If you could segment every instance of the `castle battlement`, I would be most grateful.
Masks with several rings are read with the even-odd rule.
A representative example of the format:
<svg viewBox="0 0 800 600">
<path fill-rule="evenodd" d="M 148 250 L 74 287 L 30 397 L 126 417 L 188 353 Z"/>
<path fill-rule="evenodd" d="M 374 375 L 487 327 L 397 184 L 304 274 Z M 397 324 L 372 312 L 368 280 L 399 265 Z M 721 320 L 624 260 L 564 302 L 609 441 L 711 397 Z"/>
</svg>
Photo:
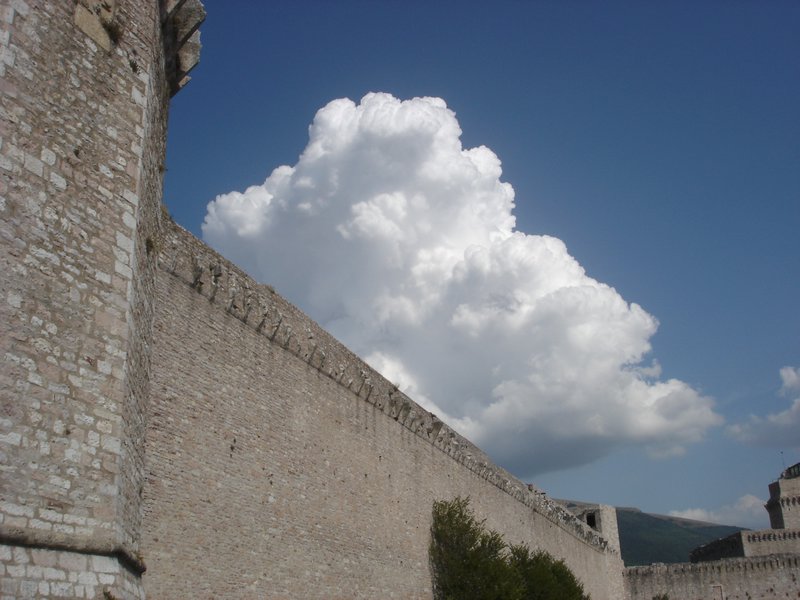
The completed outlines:
<svg viewBox="0 0 800 600">
<path fill-rule="evenodd" d="M 634 579 L 643 577 L 662 578 L 683 577 L 697 575 L 710 575 L 726 573 L 736 573 L 770 571 L 777 571 L 800 568 L 800 556 L 792 554 L 752 557 L 727 558 L 711 562 L 691 563 L 675 563 L 671 564 L 659 563 L 645 566 L 627 567 L 624 575 L 628 579 Z"/>
<path fill-rule="evenodd" d="M 747 600 L 751 598 L 779 598 L 794 595 L 797 591 L 798 572 L 800 568 L 800 529 L 772 529 L 756 531 L 741 531 L 696 548 L 690 554 L 690 563 L 665 564 L 626 568 L 625 577 L 631 600 L 649 600 L 660 594 L 688 598 Z M 770 484 L 771 500 L 783 500 L 779 490 L 787 488 L 776 484 L 792 478 L 800 469 L 800 463 L 785 471 L 777 482 Z M 772 522 L 784 523 L 783 504 L 777 501 L 767 506 Z"/>
<path fill-rule="evenodd" d="M 743 533 L 745 541 L 752 543 L 759 542 L 786 542 L 800 539 L 800 531 L 796 530 L 763 530 L 761 531 Z"/>
</svg>

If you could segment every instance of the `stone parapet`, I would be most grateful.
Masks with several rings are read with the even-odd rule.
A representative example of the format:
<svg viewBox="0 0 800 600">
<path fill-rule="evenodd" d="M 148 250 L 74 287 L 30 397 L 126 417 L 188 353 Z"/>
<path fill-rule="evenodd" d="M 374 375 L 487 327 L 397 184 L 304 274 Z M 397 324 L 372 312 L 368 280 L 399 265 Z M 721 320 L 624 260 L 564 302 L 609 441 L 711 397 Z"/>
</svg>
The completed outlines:
<svg viewBox="0 0 800 600">
<path fill-rule="evenodd" d="M 782 554 L 800 554 L 800 530 L 776 529 L 755 531 L 742 531 L 698 547 L 691 552 L 690 559 L 692 563 L 713 561 L 727 558 L 764 556 Z"/>
<path fill-rule="evenodd" d="M 797 582 L 800 569 L 800 555 L 776 555 L 767 557 L 733 558 L 713 562 L 665 564 L 626 568 L 624 578 L 631 600 L 650 600 L 659 595 L 666 595 L 671 598 L 681 598 L 703 600 L 748 600 L 752 598 L 773 599 L 795 597 L 798 591 Z"/>
<path fill-rule="evenodd" d="M 800 555 L 800 530 L 796 529 L 781 529 L 779 530 L 771 530 L 751 531 L 741 532 L 745 556 L 764 556 L 774 554 L 795 554 Z"/>
</svg>

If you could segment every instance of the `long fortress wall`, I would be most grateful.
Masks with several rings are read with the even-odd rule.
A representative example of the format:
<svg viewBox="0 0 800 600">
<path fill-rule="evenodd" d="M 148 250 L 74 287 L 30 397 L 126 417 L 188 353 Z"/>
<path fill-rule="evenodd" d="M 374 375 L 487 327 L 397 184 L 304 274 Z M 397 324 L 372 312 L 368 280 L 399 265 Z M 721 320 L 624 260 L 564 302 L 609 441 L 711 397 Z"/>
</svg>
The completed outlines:
<svg viewBox="0 0 800 600">
<path fill-rule="evenodd" d="M 800 556 L 789 554 L 742 558 L 731 558 L 705 563 L 656 564 L 648 566 L 630 567 L 625 570 L 625 580 L 631 600 L 651 600 L 665 593 L 670 598 L 685 600 L 757 600 L 791 598 L 800 598 L 800 582 L 797 577 L 800 570 Z"/>
<path fill-rule="evenodd" d="M 259 284 L 176 225 L 161 241 L 151 395 L 146 453 L 148 466 L 142 551 L 149 567 L 144 576 L 146 591 L 158 599 L 177 589 L 194 598 L 237 597 L 296 598 L 300 589 L 304 598 L 431 598 L 432 589 L 427 555 L 432 501 L 468 495 L 477 514 L 511 542 L 526 542 L 564 559 L 596 600 L 623 598 L 621 558 L 597 533 L 556 504 L 490 462 L 481 451 L 407 397 L 270 288 Z"/>
<path fill-rule="evenodd" d="M 622 563 L 617 551 L 574 517 L 495 465 L 479 450 L 397 390 L 302 313 L 164 217 L 160 206 L 168 99 L 183 86 L 200 49 L 196 28 L 205 16 L 200 0 L 0 0 L 0 373 L 0 598 L 431 598 L 431 581 L 427 558 L 432 502 L 468 495 L 477 514 L 512 542 L 524 541 L 564 559 L 596 600 L 623 599 Z"/>
</svg>

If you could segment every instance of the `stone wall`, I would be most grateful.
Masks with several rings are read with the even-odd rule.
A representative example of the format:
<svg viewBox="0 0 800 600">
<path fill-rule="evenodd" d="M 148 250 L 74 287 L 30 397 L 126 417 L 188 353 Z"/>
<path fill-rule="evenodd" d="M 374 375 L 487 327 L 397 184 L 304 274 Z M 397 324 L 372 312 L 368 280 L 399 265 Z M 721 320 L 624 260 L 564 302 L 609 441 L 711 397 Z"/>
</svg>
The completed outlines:
<svg viewBox="0 0 800 600">
<path fill-rule="evenodd" d="M 0 155 L 3 272 L 0 311 L 2 368 L 0 438 L 4 468 L 0 473 L 3 557 L 10 561 L 3 591 L 13 596 L 38 585 L 41 593 L 90 595 L 101 582 L 88 565 L 103 563 L 103 584 L 114 586 L 109 574 L 126 572 L 136 581 L 142 565 L 137 557 L 141 486 L 143 479 L 141 404 L 148 380 L 143 355 L 150 329 L 143 291 L 148 287 L 144 254 L 140 242 L 144 213 L 158 210 L 161 185 L 160 171 L 168 97 L 165 93 L 158 3 L 120 0 L 105 3 L 10 0 L 0 6 L 2 99 Z M 133 582 L 118 585 L 130 597 L 141 596 Z"/>
<path fill-rule="evenodd" d="M 177 226 L 164 239 L 158 283 L 147 450 L 149 477 L 146 488 L 143 554 L 149 568 L 143 579 L 151 597 L 236 598 L 296 598 L 300 589 L 304 598 L 431 598 L 431 578 L 426 557 L 433 500 L 468 495 L 476 512 L 511 542 L 526 542 L 564 559 L 596 600 L 623 598 L 620 555 L 594 531 L 565 510 L 493 464 L 478 449 L 408 398 L 275 292 L 257 283 Z"/>
<path fill-rule="evenodd" d="M 0 263 L 4 274 L 0 281 L 0 538 L 0 575 L 3 597 L 94 597 L 104 590 L 117 597 L 142 598 L 140 574 L 144 567 L 139 555 L 142 489 L 144 482 L 144 409 L 149 391 L 149 349 L 152 333 L 156 243 L 160 232 L 162 176 L 169 95 L 179 89 L 191 60 L 165 60 L 165 46 L 174 55 L 182 48 L 172 21 L 175 3 L 134 0 L 4 0 L 0 5 Z"/>
<path fill-rule="evenodd" d="M 795 554 L 800 555 L 800 529 L 782 529 L 780 530 L 766 530 L 741 532 L 743 542 L 744 556 L 761 556 L 773 554 Z"/>
<path fill-rule="evenodd" d="M 260 285 L 167 219 L 160 206 L 168 98 L 185 85 L 199 49 L 196 27 L 205 15 L 199 0 L 1 0 L 0 7 L 0 257 L 0 547 L 0 598 L 249 598 L 429 598 L 432 590 L 427 555 L 432 502 L 470 495 L 474 509 L 511 542 L 526 542 L 564 559 L 596 600 L 623 597 L 622 564 L 618 551 L 574 516 L 496 466 L 478 449 L 414 403 L 271 289 Z"/>
<path fill-rule="evenodd" d="M 680 600 L 749 600 L 798 598 L 800 593 L 800 582 L 797 577 L 800 572 L 800 555 L 777 555 L 762 557 L 728 559 L 706 563 L 659 564 L 643 567 L 633 567 L 625 570 L 625 580 L 631 600 L 651 600 L 659 594 L 667 594 L 670 598 Z"/>
<path fill-rule="evenodd" d="M 800 530 L 779 529 L 775 530 L 748 531 L 742 531 L 704 545 L 692 550 L 690 557 L 691 562 L 704 562 L 717 560 L 725 558 L 762 556 L 784 554 L 795 554 L 800 555 Z"/>
</svg>

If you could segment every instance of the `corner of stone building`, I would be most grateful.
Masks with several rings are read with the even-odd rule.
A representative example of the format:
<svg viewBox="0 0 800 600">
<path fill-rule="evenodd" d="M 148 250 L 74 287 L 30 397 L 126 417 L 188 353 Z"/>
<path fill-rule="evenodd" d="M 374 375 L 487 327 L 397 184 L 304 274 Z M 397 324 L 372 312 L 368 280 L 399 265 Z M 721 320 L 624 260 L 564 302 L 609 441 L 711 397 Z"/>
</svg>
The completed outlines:
<svg viewBox="0 0 800 600">
<path fill-rule="evenodd" d="M 627 589 L 624 579 L 624 563 L 622 559 L 616 508 L 609 505 L 599 504 L 594 509 L 594 517 L 595 527 L 607 544 L 606 560 L 608 564 L 609 582 L 609 597 L 627 600 Z"/>
<path fill-rule="evenodd" d="M 607 578 L 606 583 L 608 593 L 607 597 L 622 600 L 626 600 L 628 596 L 628 590 L 624 579 L 625 569 L 621 554 L 616 508 L 608 505 L 562 500 L 558 502 L 574 515 L 582 524 L 595 532 L 600 536 L 605 558 Z"/>
<path fill-rule="evenodd" d="M 197 60 L 199 45 L 198 21 L 185 41 L 176 37 L 193 14 L 201 20 L 205 14 L 199 1 L 79 0 L 73 2 L 14 0 L 0 5 L 0 264 L 6 274 L 0 283 L 0 354 L 5 358 L 0 368 L 0 455 L 5 468 L 0 473 L 0 578 L 4 597 L 112 597 L 136 599 L 144 597 L 140 576 L 146 566 L 139 550 L 144 463 L 145 406 L 149 395 L 149 360 L 157 247 L 163 217 L 161 208 L 168 102 Z M 182 60 L 171 58 L 190 42 L 195 53 Z"/>
</svg>

